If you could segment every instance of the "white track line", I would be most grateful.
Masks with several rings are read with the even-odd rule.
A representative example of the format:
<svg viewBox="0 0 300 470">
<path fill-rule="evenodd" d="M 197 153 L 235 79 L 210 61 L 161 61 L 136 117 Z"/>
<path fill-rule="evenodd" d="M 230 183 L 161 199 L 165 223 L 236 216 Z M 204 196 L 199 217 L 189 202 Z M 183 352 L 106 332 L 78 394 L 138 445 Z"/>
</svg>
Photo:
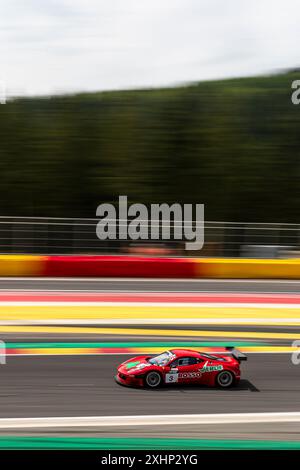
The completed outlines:
<svg viewBox="0 0 300 470">
<path fill-rule="evenodd" d="M 19 418 L 0 418 L 0 429 L 21 428 L 19 429 L 32 428 L 69 427 L 91 427 L 95 426 L 102 427 L 113 426 L 117 427 L 128 426 L 178 425 L 191 424 L 227 424 L 250 423 L 267 423 L 296 422 L 300 424 L 300 412 L 272 412 L 268 413 L 245 413 L 223 414 L 197 414 L 175 415 L 151 415 L 129 416 L 117 416 L 63 417 Z"/>
</svg>

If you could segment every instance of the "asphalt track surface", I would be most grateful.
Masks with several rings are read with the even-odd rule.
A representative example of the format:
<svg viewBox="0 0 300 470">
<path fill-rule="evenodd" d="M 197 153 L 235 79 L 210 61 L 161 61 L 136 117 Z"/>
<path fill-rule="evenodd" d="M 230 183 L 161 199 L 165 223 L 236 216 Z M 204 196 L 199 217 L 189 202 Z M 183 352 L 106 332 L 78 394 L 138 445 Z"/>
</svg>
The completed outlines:
<svg viewBox="0 0 300 470">
<path fill-rule="evenodd" d="M 74 278 L 70 279 L 64 278 L 0 278 L 0 290 L 10 290 L 61 291 L 128 292 L 213 292 L 217 293 L 230 292 L 277 293 L 300 293 L 300 281 L 274 280 L 210 280 L 200 279 L 196 280 L 176 279 L 169 280 L 165 279 L 110 279 Z"/>
<path fill-rule="evenodd" d="M 292 365 L 290 354 L 251 354 L 247 363 L 243 364 L 241 385 L 228 390 L 213 389 L 198 385 L 190 386 L 166 386 L 158 390 L 136 389 L 123 387 L 115 383 L 113 378 L 116 366 L 129 356 L 80 356 L 8 357 L 6 365 L 1 366 L 0 418 L 13 418 L 56 417 L 153 415 L 233 413 L 280 412 L 293 412 L 300 409 L 300 366 Z M 284 423 L 239 424 L 195 425 L 162 426 L 84 427 L 73 428 L 63 427 L 50 429 L 46 427 L 36 428 L 32 430 L 19 428 L 11 430 L 0 429 L 0 435 L 73 436 L 124 437 L 147 437 L 202 438 L 300 440 L 300 423 Z"/>
<path fill-rule="evenodd" d="M 300 411 L 300 367 L 292 364 L 290 354 L 249 354 L 249 361 L 242 366 L 242 380 L 238 387 L 227 390 L 212 389 L 201 386 L 182 386 L 164 387 L 158 390 L 129 389 L 116 384 L 113 378 L 117 365 L 128 357 L 123 355 L 87 356 L 33 356 L 7 357 L 7 365 L 0 365 L 1 382 L 0 397 L 0 418 L 84 416 L 108 416 L 131 415 L 220 413 L 291 412 Z M 77 291 L 128 292 L 272 292 L 300 293 L 300 281 L 270 281 L 156 280 L 50 279 L 2 279 L 0 281 L 0 289 L 5 290 Z M 147 427 L 143 430 L 132 427 L 124 428 L 120 431 L 107 428 L 101 435 L 151 436 L 222 437 L 236 437 L 300 439 L 299 423 L 283 423 L 278 426 L 271 423 L 261 425 L 201 426 L 185 426 L 179 429 L 169 428 Z M 91 429 L 63 430 L 69 434 L 95 434 Z M 8 341 L 15 341 L 23 335 L 11 334 L 4 338 Z M 50 432 L 42 429 L 35 431 L 39 434 Z M 93 337 L 85 337 L 85 341 L 93 340 Z M 20 428 L 12 434 L 24 432 Z M 52 430 L 53 435 L 63 431 Z M 42 335 L 34 340 L 44 340 Z M 63 341 L 63 336 L 58 336 L 57 340 Z M 0 434 L 8 434 L 5 430 L 1 430 Z M 121 338 L 130 341 L 133 337 Z"/>
<path fill-rule="evenodd" d="M 247 363 L 242 366 L 242 380 L 239 386 L 228 390 L 221 390 L 199 386 L 167 386 L 158 390 L 134 389 L 123 387 L 114 382 L 115 367 L 128 356 L 84 356 L 8 357 L 6 365 L 0 366 L 1 381 L 0 400 L 0 418 L 60 416 L 89 416 L 204 413 L 271 412 L 300 410 L 300 366 L 292 365 L 290 354 L 251 354 Z"/>
</svg>

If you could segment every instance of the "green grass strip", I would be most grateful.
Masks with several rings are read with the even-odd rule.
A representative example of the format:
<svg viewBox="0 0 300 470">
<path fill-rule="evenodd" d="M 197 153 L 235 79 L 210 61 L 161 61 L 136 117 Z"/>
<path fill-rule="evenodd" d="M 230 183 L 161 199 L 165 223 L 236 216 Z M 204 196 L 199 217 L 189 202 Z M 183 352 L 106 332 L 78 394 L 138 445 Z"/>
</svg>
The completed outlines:
<svg viewBox="0 0 300 470">
<path fill-rule="evenodd" d="M 187 347 L 191 348 L 194 347 L 198 348 L 205 347 L 220 347 L 233 346 L 237 347 L 248 346 L 261 346 L 265 343 L 239 342 L 232 341 L 222 342 L 193 342 L 195 341 L 184 342 L 175 340 L 171 342 L 120 342 L 6 342 L 6 349 L 47 348 L 131 348 L 154 347 L 168 348 L 176 346 L 181 347 Z"/>
<path fill-rule="evenodd" d="M 300 441 L 280 441 L 240 440 L 196 439 L 170 439 L 148 438 L 109 438 L 87 437 L 15 437 L 0 437 L 0 449 L 90 449 L 113 450 L 139 450 L 137 449 L 146 450 L 150 449 L 165 450 L 173 449 L 176 450 L 187 450 L 191 449 L 206 450 L 293 450 L 300 449 Z"/>
</svg>

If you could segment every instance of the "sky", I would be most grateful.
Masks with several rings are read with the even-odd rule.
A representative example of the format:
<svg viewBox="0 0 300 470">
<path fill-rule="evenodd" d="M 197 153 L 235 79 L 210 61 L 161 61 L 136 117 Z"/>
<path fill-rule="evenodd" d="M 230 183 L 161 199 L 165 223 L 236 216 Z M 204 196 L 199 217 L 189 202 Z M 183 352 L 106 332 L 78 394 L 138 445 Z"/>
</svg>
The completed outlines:
<svg viewBox="0 0 300 470">
<path fill-rule="evenodd" d="M 300 66 L 300 56 L 298 48 L 300 41 L 300 0 L 69 0 L 0 0 L 0 85 L 4 82 L 8 95 L 34 95 L 86 91 L 172 86 L 184 83 L 209 79 L 256 75 Z"/>
</svg>

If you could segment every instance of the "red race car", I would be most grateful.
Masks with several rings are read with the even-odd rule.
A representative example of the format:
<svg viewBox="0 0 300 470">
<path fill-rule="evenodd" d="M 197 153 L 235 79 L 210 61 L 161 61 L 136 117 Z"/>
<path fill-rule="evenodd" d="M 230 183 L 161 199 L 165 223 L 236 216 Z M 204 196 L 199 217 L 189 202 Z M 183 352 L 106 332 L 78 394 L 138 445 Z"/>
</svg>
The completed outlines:
<svg viewBox="0 0 300 470">
<path fill-rule="evenodd" d="M 155 357 L 147 356 L 138 356 L 124 362 L 118 367 L 115 379 L 118 384 L 135 387 L 143 387 L 156 388 L 164 384 L 201 384 L 214 387 L 228 388 L 238 383 L 240 379 L 240 362 L 247 360 L 247 357 L 238 350 L 232 347 L 227 347 L 223 353 L 209 354 L 187 349 L 175 349 L 167 351 Z"/>
</svg>

